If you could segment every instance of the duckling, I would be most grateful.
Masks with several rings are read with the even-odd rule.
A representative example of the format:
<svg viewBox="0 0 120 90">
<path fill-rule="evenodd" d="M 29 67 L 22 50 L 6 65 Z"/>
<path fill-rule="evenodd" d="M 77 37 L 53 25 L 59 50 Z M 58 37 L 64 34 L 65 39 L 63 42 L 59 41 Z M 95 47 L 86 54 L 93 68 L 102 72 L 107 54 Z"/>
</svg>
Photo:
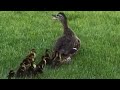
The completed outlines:
<svg viewBox="0 0 120 90">
<path fill-rule="evenodd" d="M 65 61 L 63 61 L 60 53 L 56 51 L 53 59 L 52 66 L 53 67 L 55 68 L 57 66 L 63 65 L 61 64 Z"/>
<path fill-rule="evenodd" d="M 20 65 L 21 66 L 24 64 L 26 68 L 29 68 L 30 67 L 32 62 L 31 63 L 30 59 L 27 58 L 25 59 L 24 60 Z"/>
<path fill-rule="evenodd" d="M 72 57 L 72 55 L 76 53 L 80 47 L 80 40 L 75 34 L 68 26 L 67 19 L 66 15 L 62 12 L 60 12 L 56 15 L 52 15 L 54 19 L 58 19 L 62 24 L 63 28 L 64 31 L 62 36 L 59 38 L 58 38 L 56 42 L 53 50 L 56 51 L 58 51 L 61 55 L 65 56 L 64 55 L 68 57 Z M 77 50 L 74 49 L 75 47 L 76 49 Z"/>
<path fill-rule="evenodd" d="M 40 73 L 40 74 L 43 73 L 43 68 L 42 70 L 41 65 L 37 65 L 34 71 L 33 75 L 35 76 Z"/>
<path fill-rule="evenodd" d="M 22 62 L 20 65 L 19 69 L 17 70 L 16 77 L 23 77 L 28 75 L 28 71 L 31 66 L 31 63 L 27 62 Z"/>
<path fill-rule="evenodd" d="M 31 66 L 32 68 L 32 63 L 35 62 L 31 59 L 33 58 L 28 58 L 28 57 L 24 59 L 22 63 L 21 63 L 19 68 L 17 72 L 17 77 L 29 76 L 29 74 L 31 73 L 30 70 Z"/>
<path fill-rule="evenodd" d="M 34 71 L 34 75 L 38 74 L 39 73 L 43 73 L 43 70 L 46 65 L 46 63 L 45 56 L 42 56 L 42 60 L 36 65 L 36 67 Z"/>
<path fill-rule="evenodd" d="M 8 79 L 10 79 L 15 76 L 15 71 L 14 70 L 10 70 L 9 73 L 8 77 L 7 75 Z"/>
<path fill-rule="evenodd" d="M 30 55 L 25 56 L 27 57 L 21 62 L 23 63 L 20 63 L 20 66 L 17 71 L 15 75 L 15 72 L 12 70 L 10 71 L 8 77 L 9 78 L 13 77 L 13 75 L 17 77 L 21 77 L 26 76 L 28 71 L 31 66 L 32 68 L 32 63 L 34 62 L 36 57 L 36 53 L 35 49 L 32 49 L 29 54 Z"/>
<path fill-rule="evenodd" d="M 52 51 L 51 58 L 51 65 L 52 63 L 55 59 L 56 57 L 57 51 Z"/>
<path fill-rule="evenodd" d="M 35 49 L 32 49 L 29 54 L 30 55 L 27 55 L 25 59 L 22 61 L 21 66 L 22 64 L 23 62 L 26 66 L 27 68 L 29 66 L 35 61 L 36 57 Z"/>
<path fill-rule="evenodd" d="M 40 63 L 39 64 L 41 67 L 42 70 L 46 65 L 46 57 L 44 56 L 42 56 L 42 59 Z"/>
<path fill-rule="evenodd" d="M 30 64 L 32 65 L 28 68 L 27 72 L 27 76 L 34 75 L 36 67 L 36 65 L 33 61 L 33 63 Z"/>
<path fill-rule="evenodd" d="M 29 62 L 31 62 L 35 61 L 36 57 L 36 53 L 35 49 L 32 49 L 29 54 L 30 55 L 28 55 L 25 57 L 31 61 Z"/>
<path fill-rule="evenodd" d="M 32 49 L 29 54 L 29 55 L 26 56 L 26 57 L 20 65 L 20 66 L 17 72 L 17 76 L 20 77 L 26 76 L 27 72 L 28 74 L 29 69 L 34 61 L 35 61 L 36 56 L 36 52 L 35 49 Z"/>
<path fill-rule="evenodd" d="M 19 68 L 16 73 L 16 77 L 22 77 L 26 76 L 26 67 L 24 63 L 21 63 Z"/>
<path fill-rule="evenodd" d="M 49 50 L 50 49 L 46 49 L 44 57 L 45 61 L 46 59 L 46 64 L 49 65 L 51 64 L 51 58 L 49 52 L 48 54 Z"/>
</svg>

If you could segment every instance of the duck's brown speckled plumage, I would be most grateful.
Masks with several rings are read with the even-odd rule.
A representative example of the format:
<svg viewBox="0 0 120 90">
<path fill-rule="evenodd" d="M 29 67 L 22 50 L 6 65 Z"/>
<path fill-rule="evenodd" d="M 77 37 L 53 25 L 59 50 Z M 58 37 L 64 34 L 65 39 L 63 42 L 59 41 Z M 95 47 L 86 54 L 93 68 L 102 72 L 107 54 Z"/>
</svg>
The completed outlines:
<svg viewBox="0 0 120 90">
<path fill-rule="evenodd" d="M 63 26 L 64 31 L 62 36 L 59 38 L 57 40 L 55 44 L 54 51 L 58 51 L 58 52 L 67 56 L 69 56 L 71 54 L 71 50 L 74 48 L 78 49 L 77 50 L 77 52 L 80 46 L 80 40 L 75 34 L 68 26 L 67 22 L 67 18 L 64 13 L 61 12 L 57 14 L 56 17 L 57 18 L 60 20 Z"/>
</svg>

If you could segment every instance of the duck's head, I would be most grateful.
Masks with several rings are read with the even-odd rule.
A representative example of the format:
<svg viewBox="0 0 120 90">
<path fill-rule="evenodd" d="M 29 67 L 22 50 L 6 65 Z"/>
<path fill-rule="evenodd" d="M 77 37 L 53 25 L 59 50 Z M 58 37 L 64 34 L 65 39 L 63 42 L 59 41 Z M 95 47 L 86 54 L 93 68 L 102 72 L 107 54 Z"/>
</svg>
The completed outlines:
<svg viewBox="0 0 120 90">
<path fill-rule="evenodd" d="M 61 21 L 62 22 L 66 21 L 67 19 L 67 18 L 63 12 L 60 12 L 56 15 L 52 15 L 53 17 L 53 19 L 57 20 L 56 19 Z"/>
</svg>

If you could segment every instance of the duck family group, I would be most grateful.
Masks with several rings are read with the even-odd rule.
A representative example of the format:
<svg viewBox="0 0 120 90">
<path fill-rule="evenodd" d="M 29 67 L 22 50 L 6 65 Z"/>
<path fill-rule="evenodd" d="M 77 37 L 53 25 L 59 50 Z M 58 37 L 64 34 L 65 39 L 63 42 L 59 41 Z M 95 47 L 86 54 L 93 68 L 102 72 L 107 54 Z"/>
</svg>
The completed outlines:
<svg viewBox="0 0 120 90">
<path fill-rule="evenodd" d="M 46 49 L 44 54 L 41 58 L 40 62 L 37 64 L 35 63 L 36 57 L 36 50 L 34 49 L 33 48 L 30 52 L 20 64 L 18 69 L 17 71 L 11 70 L 10 70 L 8 75 L 8 79 L 15 78 L 13 77 L 17 78 L 29 76 L 35 76 L 39 74 L 43 73 L 43 70 L 46 65 L 49 65 L 54 68 L 57 67 L 58 67 L 65 63 L 70 63 L 71 61 L 72 56 L 75 55 L 78 50 L 79 50 L 81 42 L 79 38 L 77 36 L 68 26 L 67 19 L 66 15 L 62 12 L 60 12 L 56 15 L 52 15 L 53 17 L 53 19 L 58 20 L 60 21 L 63 27 L 63 35 L 57 39 L 57 40 L 52 51 L 51 50 L 51 53 L 49 49 Z"/>
</svg>

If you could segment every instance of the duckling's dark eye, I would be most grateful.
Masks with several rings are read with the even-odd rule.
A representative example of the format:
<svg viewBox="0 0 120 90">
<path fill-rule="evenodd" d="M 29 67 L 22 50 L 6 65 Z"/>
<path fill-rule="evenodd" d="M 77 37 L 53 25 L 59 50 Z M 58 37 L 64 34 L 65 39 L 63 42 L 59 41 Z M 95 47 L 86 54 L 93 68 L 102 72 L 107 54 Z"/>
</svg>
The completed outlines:
<svg viewBox="0 0 120 90">
<path fill-rule="evenodd" d="M 57 18 L 58 17 L 61 15 L 57 14 Z"/>
</svg>

